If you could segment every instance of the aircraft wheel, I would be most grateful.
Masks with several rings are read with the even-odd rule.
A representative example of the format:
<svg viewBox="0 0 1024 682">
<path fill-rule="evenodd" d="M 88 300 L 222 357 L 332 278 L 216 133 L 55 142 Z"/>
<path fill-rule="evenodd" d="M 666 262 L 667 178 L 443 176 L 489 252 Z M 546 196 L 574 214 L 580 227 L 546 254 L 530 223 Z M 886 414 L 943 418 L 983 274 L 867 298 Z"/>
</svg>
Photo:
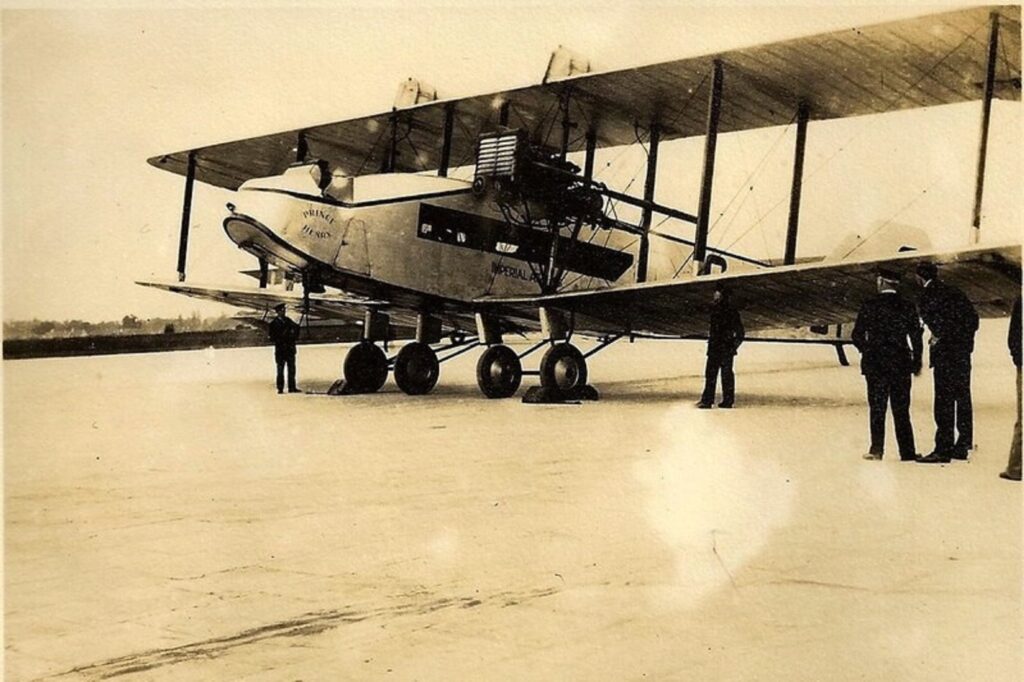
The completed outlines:
<svg viewBox="0 0 1024 682">
<path fill-rule="evenodd" d="M 522 377 L 522 367 L 519 357 L 512 349 L 504 345 L 496 345 L 487 348 L 480 357 L 477 364 L 477 379 L 480 390 L 488 398 L 506 398 L 512 396 L 519 388 Z"/>
<path fill-rule="evenodd" d="M 542 358 L 540 365 L 540 378 L 541 386 L 561 391 L 569 391 L 586 385 L 588 376 L 586 362 L 581 352 L 574 346 L 568 343 L 560 343 L 551 347 Z"/>
<path fill-rule="evenodd" d="M 354 393 L 373 393 L 378 391 L 386 382 L 388 371 L 387 357 L 381 349 L 369 341 L 363 341 L 351 347 L 345 358 L 343 366 L 343 373 L 348 389 Z"/>
<path fill-rule="evenodd" d="M 420 395 L 428 393 L 435 387 L 439 377 L 439 363 L 436 352 L 426 343 L 414 342 L 406 345 L 401 349 L 395 361 L 394 374 L 395 382 L 402 391 L 409 395 Z"/>
</svg>

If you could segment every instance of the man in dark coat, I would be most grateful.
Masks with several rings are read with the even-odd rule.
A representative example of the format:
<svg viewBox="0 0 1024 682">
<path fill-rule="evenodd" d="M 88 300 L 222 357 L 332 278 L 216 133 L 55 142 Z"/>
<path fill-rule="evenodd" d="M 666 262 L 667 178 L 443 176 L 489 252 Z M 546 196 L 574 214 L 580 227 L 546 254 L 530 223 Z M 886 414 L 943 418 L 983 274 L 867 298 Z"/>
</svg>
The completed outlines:
<svg viewBox="0 0 1024 682">
<path fill-rule="evenodd" d="M 1000 477 L 1008 480 L 1021 481 L 1022 477 L 1021 431 L 1022 403 L 1022 386 L 1021 382 L 1022 362 L 1022 355 L 1021 298 L 1017 297 L 1011 316 L 1007 342 L 1008 348 L 1016 368 L 1016 409 L 1017 413 L 1010 453 L 1006 470 L 1000 473 Z"/>
<path fill-rule="evenodd" d="M 300 329 L 299 325 L 286 316 L 286 304 L 278 304 L 275 308 L 276 316 L 269 325 L 269 337 L 275 346 L 275 358 L 277 369 L 277 376 L 276 381 L 278 393 L 284 393 L 284 374 L 286 366 L 288 371 L 288 390 L 290 394 L 300 392 L 296 385 L 296 342 L 298 338 Z"/>
<path fill-rule="evenodd" d="M 730 303 L 728 290 L 718 285 L 714 291 L 712 308 L 710 318 L 704 391 L 697 407 L 703 409 L 712 407 L 715 396 L 718 374 L 721 373 L 722 385 L 722 401 L 718 407 L 725 408 L 733 407 L 735 399 L 735 379 L 733 369 L 733 363 L 738 347 L 743 343 L 745 332 L 739 313 Z"/>
<path fill-rule="evenodd" d="M 929 341 L 929 364 L 933 368 L 934 384 L 934 417 L 936 425 L 935 446 L 932 453 L 918 460 L 923 463 L 943 463 L 955 459 L 966 460 L 973 445 L 973 416 L 971 390 L 971 356 L 974 346 L 974 335 L 978 328 L 978 316 L 973 306 L 962 291 L 938 279 L 936 266 L 932 263 L 920 263 L 916 270 L 918 280 L 924 288 L 919 303 L 921 317 L 931 333 Z M 954 423 L 957 436 L 954 440 Z"/>
<path fill-rule="evenodd" d="M 922 359 L 922 329 L 915 305 L 896 292 L 900 274 L 881 270 L 876 281 L 879 293 L 864 303 L 859 311 L 852 335 L 852 341 L 862 356 L 861 371 L 866 380 L 869 409 L 870 447 L 864 459 L 881 460 L 884 453 L 886 406 L 891 405 L 899 452 L 901 461 L 914 461 L 917 455 L 909 410 L 911 393 L 911 375 L 920 374 Z"/>
</svg>

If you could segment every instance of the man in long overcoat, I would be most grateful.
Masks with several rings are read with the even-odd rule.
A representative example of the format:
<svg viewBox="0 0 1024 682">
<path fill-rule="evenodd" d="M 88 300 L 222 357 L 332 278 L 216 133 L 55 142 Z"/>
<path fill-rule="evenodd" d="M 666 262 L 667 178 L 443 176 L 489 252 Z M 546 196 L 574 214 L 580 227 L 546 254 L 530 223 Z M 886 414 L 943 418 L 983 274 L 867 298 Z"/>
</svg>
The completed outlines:
<svg viewBox="0 0 1024 682">
<path fill-rule="evenodd" d="M 861 371 L 866 380 L 869 411 L 870 448 L 864 459 L 880 460 L 884 453 L 886 408 L 891 405 L 897 441 L 901 461 L 914 461 L 917 455 L 912 424 L 909 411 L 911 394 L 912 375 L 920 372 L 922 361 L 922 327 L 914 304 L 898 293 L 899 273 L 880 270 L 876 280 L 878 294 L 864 303 L 858 314 L 852 336 L 853 343 L 862 355 Z"/>
</svg>

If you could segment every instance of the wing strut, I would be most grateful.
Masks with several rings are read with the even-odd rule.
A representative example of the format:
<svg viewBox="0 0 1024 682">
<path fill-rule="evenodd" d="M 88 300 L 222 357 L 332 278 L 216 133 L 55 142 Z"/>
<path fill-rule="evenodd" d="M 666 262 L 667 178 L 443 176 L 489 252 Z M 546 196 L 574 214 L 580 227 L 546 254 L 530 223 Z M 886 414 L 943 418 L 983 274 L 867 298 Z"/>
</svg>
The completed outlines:
<svg viewBox="0 0 1024 682">
<path fill-rule="evenodd" d="M 187 171 L 181 223 L 177 270 L 179 283 L 185 281 L 186 273 L 186 263 L 191 207 L 196 168 L 196 161 L 195 150 L 188 153 Z"/>
<path fill-rule="evenodd" d="M 982 113 L 981 132 L 977 169 L 975 199 L 973 213 L 971 237 L 971 243 L 975 244 L 979 243 L 980 235 L 981 212 L 987 149 L 988 134 L 996 64 L 999 27 L 999 14 L 996 10 L 990 14 L 991 27 L 988 46 L 987 67 Z"/>
<path fill-rule="evenodd" d="M 660 140 L 660 127 L 657 122 L 653 122 L 650 127 L 649 147 L 644 192 L 644 206 L 642 210 L 640 241 L 636 274 L 636 282 L 646 282 L 649 254 L 649 231 L 651 226 L 652 216 L 651 204 L 654 198 L 658 153 L 658 148 Z"/>
<path fill-rule="evenodd" d="M 259 289 L 266 289 L 268 284 L 269 274 L 269 268 L 268 261 L 264 258 L 258 258 L 259 270 Z"/>
<path fill-rule="evenodd" d="M 799 106 L 797 116 L 797 124 L 789 215 L 784 260 L 785 265 L 795 264 L 797 236 L 801 195 L 806 134 L 809 115 L 809 105 L 803 101 Z"/>
<path fill-rule="evenodd" d="M 447 177 L 449 168 L 455 109 L 455 102 L 449 102 L 445 107 L 444 115 L 445 114 L 440 162 L 438 170 L 438 176 L 443 177 Z"/>
<path fill-rule="evenodd" d="M 696 274 L 702 274 L 706 257 L 716 147 L 721 106 L 723 73 L 721 60 L 715 59 L 713 63 L 711 90 L 709 98 L 702 179 L 693 260 L 693 264 Z"/>
</svg>

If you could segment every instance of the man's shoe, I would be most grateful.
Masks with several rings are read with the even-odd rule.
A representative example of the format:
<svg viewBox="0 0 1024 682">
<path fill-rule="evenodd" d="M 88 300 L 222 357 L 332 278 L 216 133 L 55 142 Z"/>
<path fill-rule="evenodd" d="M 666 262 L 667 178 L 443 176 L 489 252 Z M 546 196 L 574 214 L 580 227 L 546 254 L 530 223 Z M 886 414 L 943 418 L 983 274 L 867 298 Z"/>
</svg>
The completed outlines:
<svg viewBox="0 0 1024 682">
<path fill-rule="evenodd" d="M 718 404 L 719 409 L 720 408 L 727 409 L 733 408 L 734 404 L 733 402 L 726 402 L 724 401 Z"/>
<path fill-rule="evenodd" d="M 900 458 L 900 462 L 915 462 L 922 455 L 918 454 L 902 455 L 901 453 Z"/>
<path fill-rule="evenodd" d="M 935 451 L 926 456 L 916 458 L 917 463 L 948 463 L 951 461 L 948 455 Z"/>
<path fill-rule="evenodd" d="M 290 393 L 302 393 L 302 391 L 300 389 L 296 388 L 291 388 L 287 391 Z"/>
<path fill-rule="evenodd" d="M 277 392 L 279 394 L 283 394 L 283 389 L 278 389 Z"/>
<path fill-rule="evenodd" d="M 708 409 L 712 408 L 712 403 L 699 402 L 695 405 L 699 409 Z"/>
<path fill-rule="evenodd" d="M 999 472 L 999 477 L 1006 480 L 1017 481 L 1021 481 L 1022 479 L 1021 473 L 1019 472 L 1015 475 L 1007 471 Z"/>
<path fill-rule="evenodd" d="M 956 448 L 949 453 L 949 457 L 952 459 L 964 461 L 968 460 L 969 455 L 969 451 L 966 449 Z"/>
<path fill-rule="evenodd" d="M 882 460 L 883 456 L 881 453 L 869 452 L 863 455 L 863 459 L 868 460 Z"/>
</svg>

